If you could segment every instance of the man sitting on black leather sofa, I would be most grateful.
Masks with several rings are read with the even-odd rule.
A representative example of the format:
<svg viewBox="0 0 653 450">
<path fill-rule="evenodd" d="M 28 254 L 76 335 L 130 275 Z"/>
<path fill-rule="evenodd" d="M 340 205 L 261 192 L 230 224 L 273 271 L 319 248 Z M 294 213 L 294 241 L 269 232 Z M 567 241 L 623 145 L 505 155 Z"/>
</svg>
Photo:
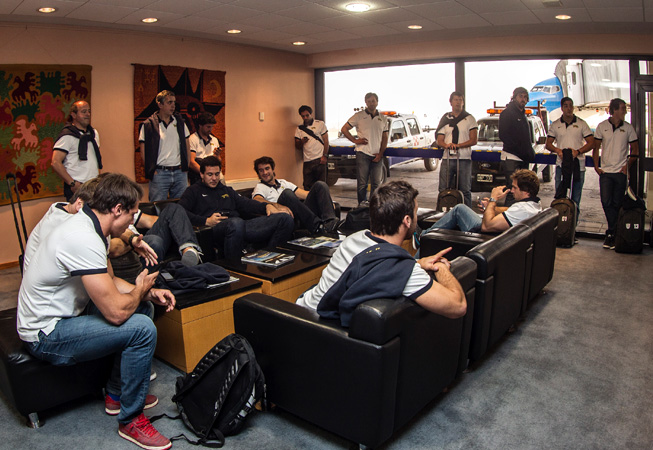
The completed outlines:
<svg viewBox="0 0 653 450">
<path fill-rule="evenodd" d="M 380 186 L 372 195 L 370 201 L 370 230 L 363 230 L 346 237 L 323 272 L 318 284 L 305 292 L 298 298 L 297 304 L 314 309 L 323 317 L 334 319 L 339 318 L 343 326 L 348 326 L 351 316 L 357 305 L 371 299 L 382 298 L 408 297 L 427 310 L 452 318 L 462 317 L 466 312 L 466 299 L 461 286 L 449 271 L 449 263 L 443 255 L 451 249 L 446 249 L 438 254 L 415 261 L 409 253 L 401 247 L 402 242 L 413 234 L 417 223 L 417 190 L 404 181 L 393 181 Z M 426 270 L 435 271 L 436 283 L 430 276 Z"/>
<path fill-rule="evenodd" d="M 539 189 L 539 180 L 535 172 L 527 169 L 519 169 L 512 174 L 511 181 L 511 187 L 497 186 L 491 192 L 490 198 L 484 198 L 481 202 L 481 207 L 484 211 L 482 218 L 469 207 L 463 204 L 459 204 L 449 211 L 432 226 L 420 234 L 422 235 L 434 229 L 458 229 L 469 232 L 484 232 L 497 233 L 502 232 L 522 221 L 533 216 L 542 211 L 540 200 L 537 196 Z M 500 207 L 495 204 L 508 195 L 508 191 L 513 193 L 515 201 L 510 207 Z M 415 256 L 419 258 L 419 250 Z"/>
</svg>

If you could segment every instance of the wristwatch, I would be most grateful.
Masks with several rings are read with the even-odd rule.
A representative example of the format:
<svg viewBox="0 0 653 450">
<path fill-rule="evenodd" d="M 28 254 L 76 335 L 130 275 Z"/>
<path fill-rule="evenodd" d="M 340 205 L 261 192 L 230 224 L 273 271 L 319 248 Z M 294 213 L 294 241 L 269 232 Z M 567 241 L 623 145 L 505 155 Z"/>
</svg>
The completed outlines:
<svg viewBox="0 0 653 450">
<path fill-rule="evenodd" d="M 495 198 L 491 197 L 488 199 L 488 203 L 492 202 L 496 202 L 497 200 Z"/>
<path fill-rule="evenodd" d="M 71 182 L 68 184 L 70 188 L 74 187 L 77 182 L 77 181 L 73 179 L 72 182 Z"/>
</svg>

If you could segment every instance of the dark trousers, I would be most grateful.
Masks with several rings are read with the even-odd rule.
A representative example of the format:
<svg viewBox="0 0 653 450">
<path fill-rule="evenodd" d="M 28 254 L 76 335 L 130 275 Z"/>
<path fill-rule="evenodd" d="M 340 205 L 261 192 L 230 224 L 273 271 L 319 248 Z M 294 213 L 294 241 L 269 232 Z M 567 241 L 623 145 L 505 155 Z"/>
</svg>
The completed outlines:
<svg viewBox="0 0 653 450">
<path fill-rule="evenodd" d="M 291 238 L 294 227 L 294 219 L 288 214 L 278 213 L 267 216 L 262 216 L 247 220 L 237 217 L 232 217 L 222 221 L 213 227 L 213 240 L 216 247 L 224 249 L 224 258 L 238 260 L 242 255 L 242 250 L 249 244 L 255 244 L 271 248 L 286 242 Z"/>
<path fill-rule="evenodd" d="M 303 167 L 303 189 L 309 191 L 317 181 L 321 181 L 326 182 L 326 164 L 320 164 L 321 158 L 313 160 L 304 162 Z"/>
<path fill-rule="evenodd" d="M 506 185 L 509 189 L 511 186 L 511 176 L 516 170 L 529 168 L 529 164 L 523 161 L 513 160 L 501 160 L 501 170 L 506 178 Z M 504 202 L 504 206 L 508 207 L 512 205 L 515 201 L 513 194 L 510 191 L 505 198 Z"/>
<path fill-rule="evenodd" d="M 328 185 L 322 181 L 317 181 L 310 190 L 304 203 L 298 198 L 294 192 L 289 189 L 285 189 L 279 197 L 277 203 L 288 207 L 292 211 L 294 216 L 299 220 L 302 227 L 311 231 L 315 231 L 320 223 L 327 220 L 335 218 L 335 212 L 329 190 Z"/>
<path fill-rule="evenodd" d="M 620 207 L 624 197 L 627 186 L 627 176 L 622 173 L 604 173 L 600 177 L 599 182 L 601 202 L 608 224 L 607 234 L 615 235 L 615 233 L 618 217 Z"/>
</svg>

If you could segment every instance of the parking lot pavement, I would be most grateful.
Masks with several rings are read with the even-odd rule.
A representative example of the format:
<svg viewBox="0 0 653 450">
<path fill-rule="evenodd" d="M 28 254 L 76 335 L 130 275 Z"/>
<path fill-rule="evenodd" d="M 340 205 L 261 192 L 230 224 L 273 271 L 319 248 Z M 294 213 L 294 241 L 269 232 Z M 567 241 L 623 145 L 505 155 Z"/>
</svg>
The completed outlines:
<svg viewBox="0 0 653 450">
<path fill-rule="evenodd" d="M 390 171 L 389 180 L 402 179 L 411 183 L 420 193 L 418 198 L 419 206 L 423 208 L 435 208 L 437 200 L 439 169 L 429 172 L 425 170 L 422 160 L 394 166 Z M 581 203 L 581 212 L 577 231 L 581 232 L 601 234 L 605 233 L 606 222 L 600 201 L 598 174 L 590 167 L 586 173 L 585 181 Z M 340 178 L 335 185 L 330 188 L 333 200 L 339 202 L 342 206 L 352 208 L 357 206 L 356 187 L 356 180 Z M 555 192 L 554 181 L 541 184 L 539 196 L 544 208 L 548 207 L 553 200 Z M 471 199 L 475 205 L 480 198 L 489 196 L 489 192 L 482 193 L 474 192 Z"/>
</svg>

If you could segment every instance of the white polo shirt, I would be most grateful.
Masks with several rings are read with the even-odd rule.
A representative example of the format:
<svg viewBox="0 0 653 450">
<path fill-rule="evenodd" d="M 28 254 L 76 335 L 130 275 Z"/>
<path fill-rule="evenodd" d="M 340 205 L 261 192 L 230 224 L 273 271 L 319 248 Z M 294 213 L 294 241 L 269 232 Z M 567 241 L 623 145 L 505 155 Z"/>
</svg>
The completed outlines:
<svg viewBox="0 0 653 450">
<path fill-rule="evenodd" d="M 542 206 L 538 198 L 538 202 L 531 199 L 523 199 L 525 200 L 518 201 L 512 204 L 507 210 L 502 213 L 508 223 L 511 227 L 516 225 L 522 221 L 531 217 L 532 217 L 542 211 Z"/>
<path fill-rule="evenodd" d="M 63 165 L 67 172 L 73 179 L 82 183 L 98 176 L 99 172 L 97 158 L 92 143 L 88 142 L 87 153 L 87 160 L 84 161 L 79 159 L 78 148 L 80 140 L 72 135 L 66 135 L 58 139 L 54 144 L 53 149 L 65 152 L 66 154 L 63 161 Z M 99 133 L 95 128 L 95 141 L 100 149 Z"/>
<path fill-rule="evenodd" d="M 98 219 L 87 205 L 77 214 L 73 215 L 50 232 L 37 248 L 24 275 L 18 295 L 18 309 L 17 330 L 22 341 L 29 342 L 38 341 L 38 333 L 42 330 L 46 335 L 52 332 L 59 320 L 77 316 L 83 311 L 89 301 L 89 297 L 81 280 L 81 275 L 107 273 L 108 242 L 101 229 Z"/>
<path fill-rule="evenodd" d="M 220 149 L 219 142 L 217 138 L 213 135 L 209 135 L 209 141 L 207 142 L 196 132 L 189 137 L 189 142 L 190 152 L 196 153 L 196 159 L 202 159 L 208 156 L 214 155 L 215 150 L 215 155 L 219 155 Z"/>
<path fill-rule="evenodd" d="M 158 158 L 157 159 L 156 165 L 163 166 L 177 166 L 181 165 L 180 147 L 179 136 L 177 129 L 177 121 L 175 117 L 171 116 L 171 122 L 166 126 L 163 121 L 159 120 L 159 133 L 160 137 Z M 145 142 L 144 129 L 145 127 L 140 126 L 139 142 Z M 188 138 L 190 133 L 185 123 L 184 124 L 184 136 Z"/>
<path fill-rule="evenodd" d="M 569 148 L 574 150 L 578 150 L 586 144 L 586 138 L 594 135 L 587 123 L 582 119 L 574 115 L 571 123 L 567 124 L 561 117 L 550 125 L 547 136 L 555 139 L 557 148 Z M 585 157 L 580 154 L 578 158 L 581 172 L 585 170 Z M 557 156 L 556 163 L 557 167 L 562 165 L 562 158 Z"/>
<path fill-rule="evenodd" d="M 389 122 L 385 116 L 376 111 L 376 114 L 373 118 L 365 109 L 354 114 L 347 122 L 351 126 L 356 129 L 358 138 L 367 138 L 369 144 L 365 145 L 361 144 L 355 146 L 355 150 L 372 156 L 379 154 L 382 137 L 384 132 L 388 132 Z"/>
<path fill-rule="evenodd" d="M 595 138 L 602 141 L 601 148 L 601 167 L 605 173 L 617 173 L 626 165 L 630 149 L 629 144 L 638 140 L 637 135 L 633 127 L 630 123 L 624 121 L 615 128 L 609 120 L 605 120 L 596 127 Z"/>
<path fill-rule="evenodd" d="M 467 142 L 470 138 L 470 131 L 478 128 L 477 122 L 473 116 L 470 114 L 455 125 L 459 132 L 458 143 Z M 447 124 L 437 131 L 437 135 L 443 135 L 445 144 L 453 143 L 453 131 L 454 129 L 451 125 Z M 472 151 L 471 147 L 462 147 L 458 149 L 460 159 L 471 160 Z M 443 159 L 447 159 L 450 153 L 445 151 L 443 154 Z M 452 113 L 448 113 L 444 116 L 449 116 L 453 118 Z M 452 156 L 456 153 L 452 150 L 451 152 Z"/>
<path fill-rule="evenodd" d="M 306 136 L 309 139 L 303 147 L 303 160 L 306 162 L 321 158 L 324 153 L 324 145 L 304 131 L 298 127 L 295 134 L 295 138 L 302 140 Z M 326 135 L 328 131 L 324 122 L 316 119 L 314 119 L 312 125 L 307 127 L 316 135 L 324 140 L 324 135 Z"/>
<path fill-rule="evenodd" d="M 26 244 L 24 256 L 23 270 L 26 271 L 30 260 L 35 253 L 41 243 L 49 234 L 52 230 L 64 221 L 73 216 L 65 210 L 65 206 L 69 203 L 53 203 L 43 217 L 33 229 Z"/>
<path fill-rule="evenodd" d="M 257 195 L 261 195 L 266 201 L 276 203 L 279 197 L 284 190 L 289 189 L 294 192 L 296 191 L 297 187 L 296 185 L 283 179 L 277 179 L 278 184 L 274 186 L 270 186 L 260 181 L 255 187 L 252 193 L 252 199 Z"/>
</svg>

